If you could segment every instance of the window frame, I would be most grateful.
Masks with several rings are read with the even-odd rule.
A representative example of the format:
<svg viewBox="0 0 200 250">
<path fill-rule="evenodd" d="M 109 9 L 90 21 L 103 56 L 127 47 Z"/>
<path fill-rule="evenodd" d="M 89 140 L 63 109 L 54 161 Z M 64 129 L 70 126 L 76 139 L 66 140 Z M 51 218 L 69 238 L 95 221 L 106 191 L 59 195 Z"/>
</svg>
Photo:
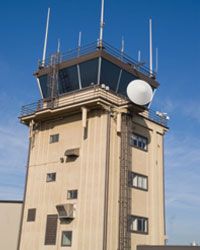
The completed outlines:
<svg viewBox="0 0 200 250">
<path fill-rule="evenodd" d="M 59 142 L 59 137 L 60 137 L 59 133 L 55 133 L 57 134 L 51 134 L 50 136 L 49 143 L 51 144 Z"/>
<path fill-rule="evenodd" d="M 146 217 L 134 215 L 130 215 L 129 218 L 130 222 L 129 220 L 129 231 L 133 233 L 139 234 L 143 234 L 145 235 L 149 234 L 149 219 Z M 133 226 L 134 220 L 134 219 L 139 220 L 144 220 L 142 221 L 146 223 L 146 224 L 145 228 L 146 227 L 145 231 L 141 231 L 137 229 L 139 228 L 136 229 L 138 230 L 133 229 L 134 225 Z M 138 223 L 137 226 L 138 227 Z"/>
<path fill-rule="evenodd" d="M 148 191 L 148 176 L 135 172 L 131 171 L 129 171 L 128 176 L 128 185 L 133 188 L 136 189 L 144 191 Z M 134 179 L 133 181 L 134 175 L 137 177 L 141 177 L 146 179 L 146 188 L 144 188 L 139 186 L 135 186 L 134 183 Z M 138 180 L 137 183 L 138 185 Z"/>
<path fill-rule="evenodd" d="M 56 172 L 50 172 L 52 173 L 47 173 L 46 176 L 46 181 L 47 183 L 51 182 L 55 182 L 56 181 Z M 48 178 L 49 175 L 51 175 L 55 176 L 55 178 L 53 179 Z"/>
<path fill-rule="evenodd" d="M 134 147 L 135 148 L 139 149 L 146 152 L 148 151 L 148 142 L 149 142 L 148 138 L 142 135 L 135 133 L 131 133 L 130 142 L 130 146 Z M 146 141 L 145 146 L 144 148 L 139 146 L 138 143 L 138 138 L 139 138 Z M 132 140 L 132 136 L 136 136 L 137 138 L 137 145 L 135 145 L 134 140 L 133 138 Z"/>
<path fill-rule="evenodd" d="M 78 199 L 78 189 L 74 189 L 72 190 L 67 190 L 67 199 L 70 200 L 74 199 Z M 76 193 L 76 197 L 74 198 L 75 197 L 70 197 L 70 191 L 71 193 L 72 194 L 74 193 L 72 192 Z M 74 195 L 72 195 L 72 196 L 73 196 Z"/>
<path fill-rule="evenodd" d="M 64 230 L 66 231 L 62 231 L 61 242 L 61 247 L 71 247 L 72 246 L 73 232 L 72 231 L 68 231 Z M 70 235 L 71 238 L 70 241 L 70 245 L 63 244 L 63 237 L 65 233 L 71 233 L 71 237 Z"/>
</svg>

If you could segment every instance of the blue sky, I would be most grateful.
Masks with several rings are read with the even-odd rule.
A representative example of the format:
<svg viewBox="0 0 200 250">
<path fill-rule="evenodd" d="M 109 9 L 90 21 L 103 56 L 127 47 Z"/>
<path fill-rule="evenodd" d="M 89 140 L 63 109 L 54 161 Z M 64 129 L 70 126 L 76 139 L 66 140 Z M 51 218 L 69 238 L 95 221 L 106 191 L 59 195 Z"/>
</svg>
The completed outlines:
<svg viewBox="0 0 200 250">
<path fill-rule="evenodd" d="M 153 109 L 167 112 L 170 117 L 170 130 L 165 137 L 166 214 L 168 242 L 172 244 L 188 244 L 194 240 L 200 243 L 200 197 L 199 193 L 200 187 L 199 179 L 200 175 L 200 85 L 199 81 L 200 63 L 200 1 L 194 0 L 105 0 L 105 28 L 104 39 L 119 49 L 121 42 L 121 36 L 125 37 L 125 52 L 137 59 L 137 50 L 142 50 L 142 60 L 148 63 L 148 17 L 153 17 L 153 42 L 154 48 L 158 47 L 159 53 L 159 64 L 158 79 L 161 85 L 155 96 L 152 107 Z M 51 14 L 48 47 L 48 55 L 56 50 L 57 38 L 61 38 L 61 51 L 65 52 L 70 49 L 76 47 L 79 31 L 82 31 L 82 43 L 86 44 L 96 40 L 99 32 L 100 1 L 89 0 L 81 1 L 64 0 L 50 1 L 46 0 L 40 1 L 13 1 L 7 0 L 0 3 L 0 118 L 0 199 L 22 199 L 23 193 L 26 164 L 28 131 L 26 127 L 20 124 L 18 118 L 21 106 L 35 101 L 40 98 L 36 82 L 32 74 L 37 68 L 37 60 L 42 57 L 42 51 L 47 10 L 49 5 L 51 9 Z"/>
</svg>

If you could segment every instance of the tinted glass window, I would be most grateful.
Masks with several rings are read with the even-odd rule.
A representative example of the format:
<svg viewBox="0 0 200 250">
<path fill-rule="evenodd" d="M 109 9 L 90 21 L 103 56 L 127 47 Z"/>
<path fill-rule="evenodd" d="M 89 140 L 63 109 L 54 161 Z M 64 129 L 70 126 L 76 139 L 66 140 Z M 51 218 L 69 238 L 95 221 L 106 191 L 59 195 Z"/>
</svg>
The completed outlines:
<svg viewBox="0 0 200 250">
<path fill-rule="evenodd" d="M 39 81 L 41 89 L 43 96 L 43 98 L 46 98 L 50 96 L 50 91 L 49 87 L 47 83 L 48 83 L 48 79 L 47 75 L 42 75 L 44 76 L 39 77 Z"/>
<path fill-rule="evenodd" d="M 58 88 L 59 94 L 61 94 L 72 91 L 78 89 L 79 89 L 78 79 L 77 66 L 74 66 L 60 70 L 59 71 L 59 81 Z"/>
<path fill-rule="evenodd" d="M 80 64 L 80 70 L 81 80 L 82 86 L 83 88 L 91 85 L 91 83 L 92 83 L 96 84 L 97 82 L 98 63 L 98 59 L 92 59 L 94 60 L 87 61 Z"/>
<path fill-rule="evenodd" d="M 100 83 L 103 84 L 104 84 L 109 86 L 111 90 L 115 91 L 116 90 L 119 77 L 120 72 L 120 68 L 112 63 L 104 59 L 102 61 L 101 70 L 101 74 Z"/>
<path fill-rule="evenodd" d="M 118 93 L 122 94 L 123 95 L 127 96 L 126 91 L 128 84 L 133 80 L 138 79 L 133 75 L 131 74 L 124 70 L 123 69 L 122 73 L 119 86 Z"/>
</svg>

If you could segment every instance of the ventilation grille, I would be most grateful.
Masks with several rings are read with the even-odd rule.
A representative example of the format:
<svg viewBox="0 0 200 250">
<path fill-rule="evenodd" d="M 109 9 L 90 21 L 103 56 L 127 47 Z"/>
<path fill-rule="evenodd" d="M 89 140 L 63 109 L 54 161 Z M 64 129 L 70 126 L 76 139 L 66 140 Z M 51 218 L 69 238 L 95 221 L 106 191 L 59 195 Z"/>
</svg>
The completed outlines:
<svg viewBox="0 0 200 250">
<path fill-rule="evenodd" d="M 57 224 L 57 220 L 58 216 L 56 215 L 47 215 L 46 231 L 45 236 L 45 245 L 54 245 L 56 244 L 56 240 Z"/>
<path fill-rule="evenodd" d="M 34 208 L 30 209 L 28 209 L 27 221 L 29 221 L 27 222 L 35 221 L 36 213 L 36 209 Z"/>
</svg>

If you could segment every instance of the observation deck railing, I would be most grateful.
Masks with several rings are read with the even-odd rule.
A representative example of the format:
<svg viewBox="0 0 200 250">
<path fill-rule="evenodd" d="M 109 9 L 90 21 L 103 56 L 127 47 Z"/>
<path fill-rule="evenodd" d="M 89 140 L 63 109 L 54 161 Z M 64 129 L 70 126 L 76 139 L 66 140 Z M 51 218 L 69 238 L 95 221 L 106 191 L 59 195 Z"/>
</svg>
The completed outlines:
<svg viewBox="0 0 200 250">
<path fill-rule="evenodd" d="M 107 102 L 112 103 L 112 104 L 117 106 L 128 105 L 130 102 L 126 97 L 117 95 L 116 93 L 109 90 L 109 91 L 104 89 L 100 86 L 94 85 L 96 86 L 91 86 L 83 89 L 63 94 L 56 98 L 52 99 L 42 99 L 36 102 L 26 105 L 22 106 L 21 112 L 20 114 L 20 118 L 33 115 L 38 112 L 48 110 L 52 110 L 63 107 L 67 106 L 81 104 L 79 103 L 84 102 L 88 103 L 98 98 L 101 98 Z M 164 115 L 163 117 L 157 114 L 157 112 L 156 112 L 151 109 L 147 110 L 142 111 L 144 112 L 139 113 L 139 115 L 157 123 L 163 126 L 168 127 L 168 121 L 166 117 Z"/>
<path fill-rule="evenodd" d="M 150 76 L 154 78 L 156 77 L 156 73 L 155 72 L 151 72 L 149 68 L 141 64 L 141 62 L 136 61 L 125 53 L 120 51 L 120 50 L 115 48 L 106 42 L 103 41 L 101 47 L 99 47 L 97 42 L 94 42 L 90 44 L 79 47 L 75 49 L 69 50 L 68 52 L 62 53 L 57 53 L 58 55 L 58 63 L 61 63 L 78 57 L 86 55 L 92 53 L 96 51 L 102 50 L 106 52 L 115 57 L 121 61 L 130 65 L 135 69 L 145 75 Z M 44 67 L 48 67 L 51 65 L 52 57 L 53 56 L 49 56 L 45 61 L 39 61 L 39 68 Z"/>
</svg>

